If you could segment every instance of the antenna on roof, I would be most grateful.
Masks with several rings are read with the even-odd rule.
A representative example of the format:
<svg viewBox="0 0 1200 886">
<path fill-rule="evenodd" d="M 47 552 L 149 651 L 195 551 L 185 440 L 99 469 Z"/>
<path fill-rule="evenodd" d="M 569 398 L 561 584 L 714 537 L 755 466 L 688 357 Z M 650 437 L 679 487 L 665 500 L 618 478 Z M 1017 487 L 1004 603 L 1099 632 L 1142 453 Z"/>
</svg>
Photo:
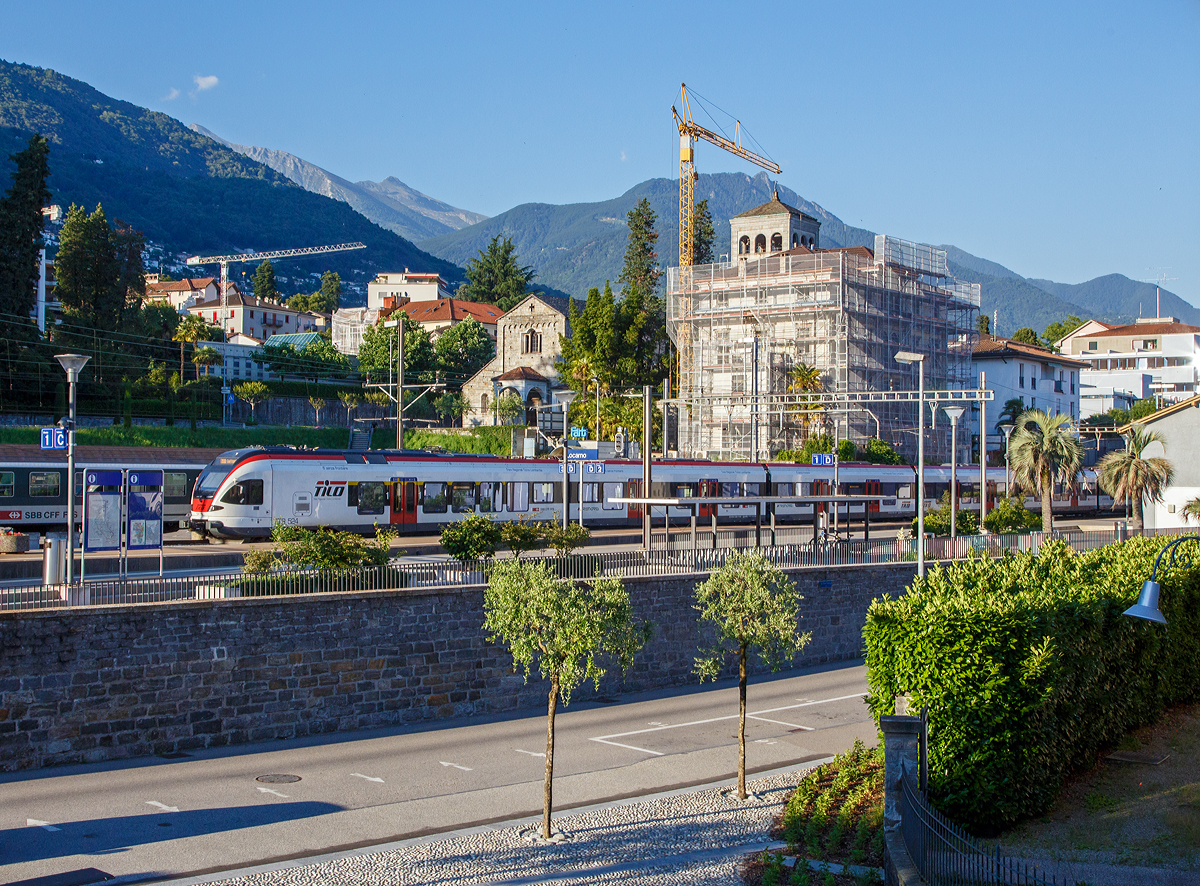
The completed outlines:
<svg viewBox="0 0 1200 886">
<path fill-rule="evenodd" d="M 1172 269 L 1168 267 L 1160 267 L 1155 269 L 1147 268 L 1147 270 L 1156 270 L 1156 277 L 1152 280 L 1146 280 L 1142 282 L 1154 282 L 1156 286 L 1156 310 L 1155 319 L 1162 318 L 1161 305 L 1161 283 L 1179 279 L 1165 276 L 1165 271 Z M 1139 306 L 1139 319 L 1141 310 Z"/>
</svg>

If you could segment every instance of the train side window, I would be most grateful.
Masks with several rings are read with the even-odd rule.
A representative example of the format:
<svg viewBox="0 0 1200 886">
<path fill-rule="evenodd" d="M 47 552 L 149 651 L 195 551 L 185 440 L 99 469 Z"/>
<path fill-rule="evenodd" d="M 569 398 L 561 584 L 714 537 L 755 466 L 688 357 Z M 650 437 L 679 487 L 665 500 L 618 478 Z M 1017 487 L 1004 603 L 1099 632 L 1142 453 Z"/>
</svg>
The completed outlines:
<svg viewBox="0 0 1200 886">
<path fill-rule="evenodd" d="M 555 500 L 555 483 L 533 483 L 533 503 L 553 503 Z"/>
<path fill-rule="evenodd" d="M 489 481 L 478 483 L 478 500 L 481 513 L 497 513 L 502 510 L 501 483 Z"/>
<path fill-rule="evenodd" d="M 364 481 L 358 483 L 358 492 L 357 513 L 361 515 L 380 515 L 384 513 L 387 502 L 387 484 L 383 482 Z"/>
<path fill-rule="evenodd" d="M 760 495 L 761 484 L 756 482 L 752 483 L 747 483 L 743 484 L 744 496 L 749 497 L 756 497 Z"/>
<path fill-rule="evenodd" d="M 620 510 L 625 507 L 623 504 L 610 502 L 609 499 L 623 496 L 623 484 L 619 482 L 606 482 L 602 484 L 603 488 L 602 497 L 602 508 L 605 510 Z"/>
<path fill-rule="evenodd" d="M 187 486 L 187 474 L 183 472 L 164 472 L 163 489 L 164 498 L 169 499 L 173 498 L 180 499 L 187 498 L 189 492 Z"/>
<path fill-rule="evenodd" d="M 508 482 L 507 510 L 511 512 L 523 512 L 529 509 L 529 483 L 525 482 Z"/>
<path fill-rule="evenodd" d="M 583 503 L 595 503 L 599 501 L 599 490 L 600 484 L 596 483 L 583 483 Z"/>
<path fill-rule="evenodd" d="M 56 497 L 60 495 L 61 475 L 60 471 L 51 471 L 37 472 L 31 471 L 29 475 L 29 497 Z"/>
<path fill-rule="evenodd" d="M 783 496 L 791 496 L 795 494 L 793 491 L 794 487 L 794 483 L 775 483 L 776 491 L 776 495 Z"/>
<path fill-rule="evenodd" d="M 452 507 L 453 513 L 473 513 L 475 509 L 475 485 L 471 483 L 450 483 Z"/>
<path fill-rule="evenodd" d="M 906 500 L 912 498 L 912 484 L 898 484 L 896 492 L 896 497 L 899 499 Z"/>
<path fill-rule="evenodd" d="M 425 482 L 423 489 L 423 502 L 422 506 L 425 513 L 447 513 L 447 507 L 446 484 L 438 482 Z"/>
<path fill-rule="evenodd" d="M 234 484 L 221 499 L 221 503 L 237 505 L 261 505 L 263 501 L 264 483 L 262 479 L 247 479 Z"/>
<path fill-rule="evenodd" d="M 12 497 L 15 493 L 15 472 L 0 472 L 0 497 Z"/>
<path fill-rule="evenodd" d="M 741 490 L 742 484 L 737 482 L 727 483 L 720 483 L 720 497 L 741 497 Z"/>
</svg>

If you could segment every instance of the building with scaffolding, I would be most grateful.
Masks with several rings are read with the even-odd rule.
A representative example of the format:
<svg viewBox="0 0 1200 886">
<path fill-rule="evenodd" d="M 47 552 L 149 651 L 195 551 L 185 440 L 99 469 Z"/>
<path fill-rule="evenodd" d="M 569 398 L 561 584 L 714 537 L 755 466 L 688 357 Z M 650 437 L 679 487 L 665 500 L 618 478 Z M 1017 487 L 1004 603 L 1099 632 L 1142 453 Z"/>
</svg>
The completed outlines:
<svg viewBox="0 0 1200 886">
<path fill-rule="evenodd" d="M 910 391 L 918 388 L 917 367 L 896 362 L 896 351 L 924 354 L 926 390 L 975 387 L 971 356 L 977 334 L 975 317 L 980 301 L 980 285 L 959 281 L 948 273 L 945 251 L 879 234 L 874 247 L 820 248 L 819 221 L 779 201 L 777 193 L 770 202 L 731 219 L 731 262 L 667 270 L 667 317 L 669 333 L 679 352 L 677 448 L 681 456 L 734 460 L 768 459 L 783 450 L 800 449 L 807 434 L 825 432 L 858 442 L 877 436 L 915 460 L 917 416 L 914 402 L 884 402 L 833 410 L 811 403 L 816 385 L 828 392 Z M 949 422 L 942 418 L 927 439 L 927 458 L 934 463 L 950 459 Z M 970 434 L 959 434 L 959 458 L 969 462 Z"/>
</svg>

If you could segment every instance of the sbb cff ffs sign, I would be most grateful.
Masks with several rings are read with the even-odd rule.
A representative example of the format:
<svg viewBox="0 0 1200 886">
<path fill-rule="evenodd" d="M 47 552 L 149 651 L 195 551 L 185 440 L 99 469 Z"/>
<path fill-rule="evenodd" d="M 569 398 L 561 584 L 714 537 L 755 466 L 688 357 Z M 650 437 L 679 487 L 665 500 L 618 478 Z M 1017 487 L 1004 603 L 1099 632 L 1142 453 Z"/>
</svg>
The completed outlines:
<svg viewBox="0 0 1200 886">
<path fill-rule="evenodd" d="M 50 450 L 54 451 L 67 449 L 67 434 L 65 429 L 56 427 L 41 428 L 41 450 Z"/>
</svg>

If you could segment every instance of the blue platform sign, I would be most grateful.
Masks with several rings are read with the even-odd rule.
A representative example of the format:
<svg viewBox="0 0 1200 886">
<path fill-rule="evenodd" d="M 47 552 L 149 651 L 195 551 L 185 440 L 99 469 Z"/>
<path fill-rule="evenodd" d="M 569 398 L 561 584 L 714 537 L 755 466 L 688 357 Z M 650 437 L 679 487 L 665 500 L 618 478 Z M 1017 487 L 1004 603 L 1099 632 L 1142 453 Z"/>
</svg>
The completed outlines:
<svg viewBox="0 0 1200 886">
<path fill-rule="evenodd" d="M 121 505 L 123 481 L 123 472 L 119 470 L 88 470 L 84 474 L 83 550 L 87 552 L 112 551 L 119 550 L 121 545 Z"/>
<path fill-rule="evenodd" d="M 41 450 L 49 450 L 58 451 L 67 449 L 67 434 L 65 429 L 56 427 L 49 427 L 47 428 L 41 428 Z"/>
<path fill-rule="evenodd" d="M 833 467 L 836 463 L 836 456 L 832 453 L 815 453 L 811 455 L 811 465 L 821 467 Z"/>
<path fill-rule="evenodd" d="M 128 473 L 128 501 L 126 535 L 126 550 L 158 549 L 162 547 L 163 495 L 163 470 L 136 470 Z"/>
<path fill-rule="evenodd" d="M 568 463 L 568 475 L 575 475 L 577 472 L 577 466 L 579 466 L 579 472 L 590 475 L 604 474 L 604 462 L 600 461 L 578 461 Z"/>
</svg>

